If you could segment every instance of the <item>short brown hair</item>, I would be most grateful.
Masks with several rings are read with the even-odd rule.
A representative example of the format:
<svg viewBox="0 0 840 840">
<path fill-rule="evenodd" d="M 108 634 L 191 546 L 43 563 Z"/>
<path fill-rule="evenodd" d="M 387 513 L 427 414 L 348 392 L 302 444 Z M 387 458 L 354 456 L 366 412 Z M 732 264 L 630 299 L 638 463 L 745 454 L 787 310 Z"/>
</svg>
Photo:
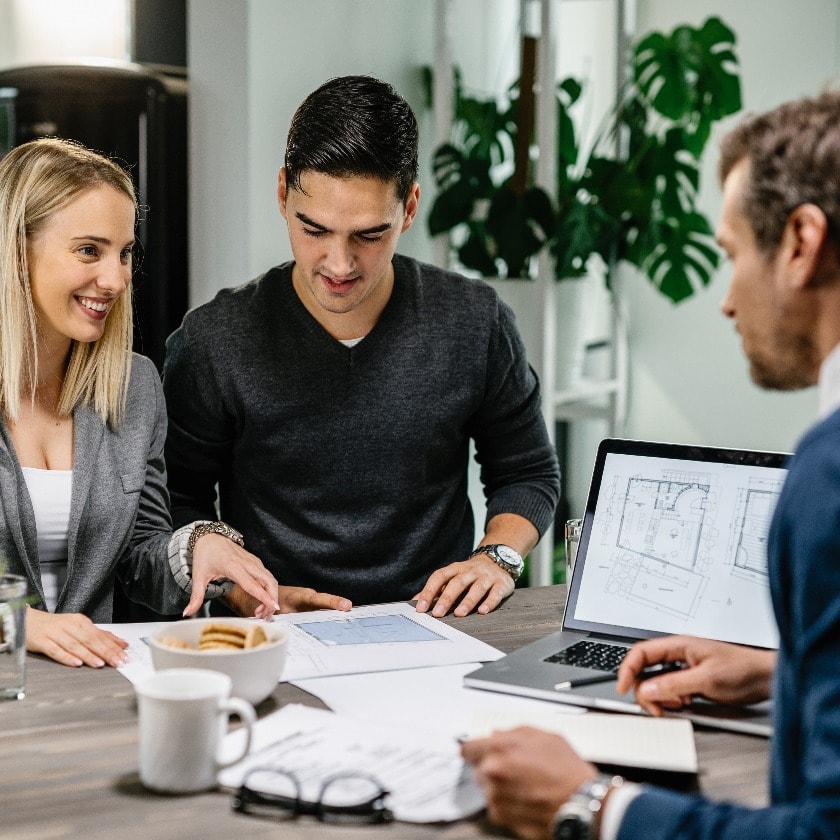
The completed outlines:
<svg viewBox="0 0 840 840">
<path fill-rule="evenodd" d="M 763 114 L 749 116 L 725 136 L 722 142 L 718 173 L 722 184 L 734 166 L 744 159 L 749 161 L 749 174 L 742 198 L 741 210 L 752 227 L 758 247 L 767 256 L 772 256 L 778 247 L 789 215 L 795 208 L 804 204 L 814 204 L 822 210 L 828 220 L 829 238 L 840 247 L 840 90 L 783 104 Z"/>
<path fill-rule="evenodd" d="M 284 163 L 289 187 L 301 190 L 301 174 L 307 170 L 339 178 L 350 176 L 375 177 L 384 182 L 395 182 L 398 200 L 405 204 L 418 173 L 418 127 L 414 113 L 402 96 L 389 84 L 369 76 L 344 76 L 327 81 L 305 99 L 294 114 L 289 131 Z"/>
</svg>

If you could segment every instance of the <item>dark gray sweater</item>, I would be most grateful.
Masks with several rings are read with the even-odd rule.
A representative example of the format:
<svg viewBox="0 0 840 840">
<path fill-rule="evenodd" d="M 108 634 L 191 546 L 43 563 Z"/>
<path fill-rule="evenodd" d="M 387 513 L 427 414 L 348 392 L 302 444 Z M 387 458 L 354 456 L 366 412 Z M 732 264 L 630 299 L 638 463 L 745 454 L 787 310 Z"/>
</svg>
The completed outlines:
<svg viewBox="0 0 840 840">
<path fill-rule="evenodd" d="M 466 557 L 473 546 L 474 522 L 467 494 L 468 445 L 473 437 L 488 502 L 488 517 L 507 511 L 525 516 L 543 533 L 551 521 L 559 492 L 559 471 L 540 411 L 539 387 L 510 311 L 489 285 L 396 255 L 394 293 L 373 330 L 351 349 L 332 338 L 303 307 L 291 284 L 291 263 L 272 269 L 247 285 L 221 291 L 213 301 L 188 313 L 168 342 L 164 381 L 169 417 L 166 456 L 175 527 L 197 519 L 213 519 L 218 483 L 220 516 L 244 534 L 247 548 L 258 555 L 282 584 L 307 586 L 348 597 L 358 604 L 407 599 L 419 592 L 432 570 Z"/>
</svg>

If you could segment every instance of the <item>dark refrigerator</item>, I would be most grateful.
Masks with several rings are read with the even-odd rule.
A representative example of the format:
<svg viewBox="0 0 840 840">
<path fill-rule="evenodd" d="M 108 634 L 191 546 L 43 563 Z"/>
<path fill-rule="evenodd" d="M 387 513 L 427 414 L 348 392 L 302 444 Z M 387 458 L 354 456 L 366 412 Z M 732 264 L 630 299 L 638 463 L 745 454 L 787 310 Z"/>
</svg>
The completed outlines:
<svg viewBox="0 0 840 840">
<path fill-rule="evenodd" d="M 135 350 L 152 358 L 161 370 L 166 337 L 179 325 L 188 305 L 187 138 L 187 80 L 184 72 L 160 70 L 133 64 L 90 64 L 24 66 L 0 71 L 0 157 L 16 145 L 38 137 L 57 136 L 75 140 L 122 163 L 132 174 L 141 207 L 146 208 L 139 223 L 138 239 L 142 247 L 142 259 L 133 281 L 135 321 Z"/>
</svg>

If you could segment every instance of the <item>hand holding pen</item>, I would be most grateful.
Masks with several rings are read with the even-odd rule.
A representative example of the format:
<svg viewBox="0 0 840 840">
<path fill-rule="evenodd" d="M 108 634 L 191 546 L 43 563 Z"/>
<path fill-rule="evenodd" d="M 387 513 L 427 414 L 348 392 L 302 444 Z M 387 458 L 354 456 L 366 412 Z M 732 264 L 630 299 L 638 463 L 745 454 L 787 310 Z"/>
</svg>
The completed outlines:
<svg viewBox="0 0 840 840">
<path fill-rule="evenodd" d="M 687 636 L 665 636 L 644 641 L 634 645 L 624 658 L 617 674 L 617 690 L 623 694 L 635 687 L 635 700 L 652 715 L 660 717 L 665 709 L 677 709 L 691 702 L 693 697 L 700 696 L 719 702 L 738 705 L 756 703 L 769 697 L 771 679 L 776 657 L 775 652 L 761 649 Z M 659 666 L 658 674 L 649 670 Z M 680 667 L 672 667 L 673 663 L 680 663 Z"/>
<path fill-rule="evenodd" d="M 617 680 L 617 672 L 604 672 L 599 674 L 573 679 L 556 684 L 554 688 L 559 691 L 573 689 Z M 661 662 L 644 668 L 634 676 L 636 681 L 643 681 L 662 674 L 682 669 L 685 665 L 680 661 L 673 662 Z"/>
</svg>

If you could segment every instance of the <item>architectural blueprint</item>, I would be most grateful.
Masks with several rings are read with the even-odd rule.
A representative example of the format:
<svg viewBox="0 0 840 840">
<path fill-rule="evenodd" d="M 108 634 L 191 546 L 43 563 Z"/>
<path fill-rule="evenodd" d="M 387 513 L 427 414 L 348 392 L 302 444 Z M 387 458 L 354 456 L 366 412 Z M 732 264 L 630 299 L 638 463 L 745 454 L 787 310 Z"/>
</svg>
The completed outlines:
<svg viewBox="0 0 840 840">
<path fill-rule="evenodd" d="M 617 625 L 666 632 L 683 632 L 773 647 L 776 639 L 768 589 L 766 543 L 771 518 L 785 475 L 784 469 L 609 454 L 606 464 L 587 550 L 586 564 L 575 616 L 586 621 L 589 614 L 603 617 L 605 601 Z"/>
</svg>

